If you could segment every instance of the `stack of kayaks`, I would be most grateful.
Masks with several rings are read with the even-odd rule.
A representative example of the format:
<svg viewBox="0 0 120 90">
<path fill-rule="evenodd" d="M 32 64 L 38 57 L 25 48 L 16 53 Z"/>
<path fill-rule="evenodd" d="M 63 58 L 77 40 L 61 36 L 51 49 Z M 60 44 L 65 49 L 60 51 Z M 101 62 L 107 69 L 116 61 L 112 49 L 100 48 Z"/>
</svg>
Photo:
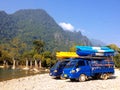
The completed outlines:
<svg viewBox="0 0 120 90">
<path fill-rule="evenodd" d="M 76 53 L 80 56 L 114 56 L 114 50 L 107 47 L 98 47 L 84 46 L 76 46 L 77 50 Z"/>
</svg>

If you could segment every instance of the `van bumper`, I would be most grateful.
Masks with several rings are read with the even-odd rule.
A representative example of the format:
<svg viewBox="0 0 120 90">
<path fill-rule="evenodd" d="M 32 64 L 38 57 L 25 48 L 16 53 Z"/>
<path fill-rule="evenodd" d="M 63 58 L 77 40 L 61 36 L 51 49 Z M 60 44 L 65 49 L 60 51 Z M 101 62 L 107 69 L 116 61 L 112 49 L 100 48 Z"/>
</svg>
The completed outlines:
<svg viewBox="0 0 120 90">
<path fill-rule="evenodd" d="M 73 74 L 65 74 L 64 72 L 63 77 L 65 78 L 74 79 L 78 79 L 79 77 L 80 76 L 75 73 Z"/>
<path fill-rule="evenodd" d="M 60 74 L 52 72 L 50 72 L 49 75 L 53 77 L 60 77 Z"/>
</svg>

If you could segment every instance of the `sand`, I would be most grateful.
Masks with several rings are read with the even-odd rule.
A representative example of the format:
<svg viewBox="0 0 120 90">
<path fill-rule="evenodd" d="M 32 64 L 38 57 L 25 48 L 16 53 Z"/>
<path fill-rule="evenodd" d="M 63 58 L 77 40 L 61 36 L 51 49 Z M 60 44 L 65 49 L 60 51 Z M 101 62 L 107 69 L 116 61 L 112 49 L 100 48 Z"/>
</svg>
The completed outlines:
<svg viewBox="0 0 120 90">
<path fill-rule="evenodd" d="M 96 80 L 90 80 L 83 82 L 72 82 L 68 79 L 65 80 L 55 79 L 50 76 L 48 75 L 50 74 L 43 74 L 31 76 L 21 78 L 17 79 L 14 79 L 6 81 L 0 82 L 0 90 L 120 90 L 120 70 L 116 69 L 115 68 L 115 73 L 110 79 L 106 80 L 100 80 L 102 79 Z"/>
</svg>

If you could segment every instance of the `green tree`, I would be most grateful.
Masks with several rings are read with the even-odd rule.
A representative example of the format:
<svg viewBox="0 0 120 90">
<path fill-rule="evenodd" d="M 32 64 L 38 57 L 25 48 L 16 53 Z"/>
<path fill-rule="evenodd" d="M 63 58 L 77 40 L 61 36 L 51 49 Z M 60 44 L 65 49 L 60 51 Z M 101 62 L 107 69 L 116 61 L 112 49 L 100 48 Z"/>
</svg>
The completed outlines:
<svg viewBox="0 0 120 90">
<path fill-rule="evenodd" d="M 117 53 L 114 57 L 115 67 L 120 68 L 120 53 Z M 115 44 L 111 44 L 107 46 L 110 47 L 110 48 L 115 50 L 116 52 L 120 52 L 120 48 L 116 45 Z"/>
<path fill-rule="evenodd" d="M 0 58 L 2 62 L 3 60 L 3 65 L 4 67 L 8 67 L 8 63 L 10 60 L 10 56 L 8 52 L 9 51 L 6 51 L 2 50 L 1 54 L 1 58 Z"/>
<path fill-rule="evenodd" d="M 114 57 L 115 67 L 120 68 L 120 54 L 118 54 Z"/>
<path fill-rule="evenodd" d="M 51 67 L 51 62 L 52 64 L 51 59 L 52 58 L 46 58 L 46 61 L 47 67 Z"/>
<path fill-rule="evenodd" d="M 43 54 L 44 58 L 52 58 L 52 53 L 49 51 L 44 51 Z"/>
<path fill-rule="evenodd" d="M 68 50 L 71 52 L 76 52 L 76 46 L 74 45 Z"/>
<path fill-rule="evenodd" d="M 32 51 L 25 51 L 22 56 L 24 58 L 22 59 L 26 61 L 26 67 L 28 67 L 28 62 L 30 62 L 30 68 L 34 67 L 33 66 L 33 58 L 35 53 L 34 50 L 30 50 Z"/>
<path fill-rule="evenodd" d="M 38 68 L 38 67 L 41 68 L 41 64 L 42 58 L 43 56 L 39 54 L 36 53 L 34 56 L 35 63 L 35 67 Z M 38 64 L 39 61 L 39 66 Z"/>
<path fill-rule="evenodd" d="M 50 52 L 51 51 L 44 51 L 42 55 L 43 55 L 44 58 L 42 60 L 42 65 L 45 67 L 50 67 L 54 64 L 56 63 L 56 58 L 55 54 Z"/>
<path fill-rule="evenodd" d="M 39 54 L 41 54 L 44 50 L 44 42 L 40 40 L 35 40 L 34 42 L 33 40 L 34 50 Z"/>
<path fill-rule="evenodd" d="M 0 58 L 2 55 L 2 48 L 0 44 Z"/>
<path fill-rule="evenodd" d="M 22 53 L 23 53 L 26 47 L 26 44 L 22 42 L 19 38 L 15 38 L 13 39 L 8 43 L 10 44 L 5 44 L 4 46 L 4 50 L 7 50 L 9 52 L 10 56 L 11 60 L 12 58 L 13 63 L 13 67 L 12 67 L 14 70 L 19 61 Z"/>
<path fill-rule="evenodd" d="M 111 44 L 107 46 L 110 47 L 110 48 L 116 50 L 114 51 L 119 51 L 119 47 L 118 46 L 114 44 Z"/>
</svg>

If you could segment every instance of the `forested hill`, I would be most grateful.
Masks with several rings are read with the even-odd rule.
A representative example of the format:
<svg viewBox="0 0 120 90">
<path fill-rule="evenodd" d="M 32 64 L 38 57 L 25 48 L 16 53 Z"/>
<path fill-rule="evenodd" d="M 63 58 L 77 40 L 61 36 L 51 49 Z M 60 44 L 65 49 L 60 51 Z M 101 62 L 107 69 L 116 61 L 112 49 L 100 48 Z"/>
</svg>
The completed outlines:
<svg viewBox="0 0 120 90">
<path fill-rule="evenodd" d="M 43 40 L 45 42 L 45 46 L 46 50 L 69 50 L 67 49 L 73 45 L 74 44 L 78 44 L 76 45 L 82 44 L 87 45 L 91 45 L 91 43 L 89 39 L 85 36 L 82 35 L 81 32 L 74 32 L 64 31 L 55 21 L 51 16 L 47 14 L 47 12 L 41 9 L 26 9 L 24 10 L 20 10 L 12 14 L 7 14 L 6 12 L 2 11 L 0 11 L 0 42 L 1 44 L 8 43 L 8 45 L 10 41 L 16 38 L 20 40 L 22 42 L 26 43 L 28 49 L 32 48 L 32 44 L 34 40 Z"/>
</svg>

